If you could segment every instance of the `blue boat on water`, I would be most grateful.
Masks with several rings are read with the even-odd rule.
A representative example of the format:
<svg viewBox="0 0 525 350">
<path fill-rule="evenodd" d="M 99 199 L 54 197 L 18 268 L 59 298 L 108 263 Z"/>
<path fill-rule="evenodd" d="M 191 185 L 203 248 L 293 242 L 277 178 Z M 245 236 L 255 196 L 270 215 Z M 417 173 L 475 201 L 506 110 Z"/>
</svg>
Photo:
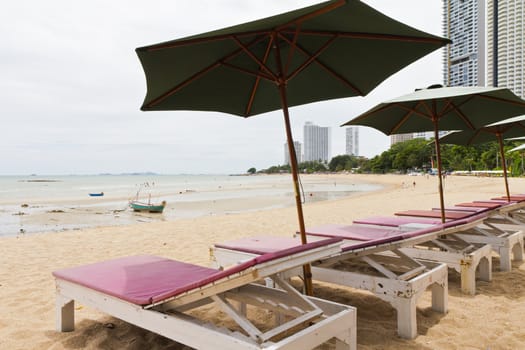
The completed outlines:
<svg viewBox="0 0 525 350">
<path fill-rule="evenodd" d="M 93 197 L 97 197 L 104 196 L 104 192 L 99 192 L 101 193 L 89 193 L 89 196 Z"/>
</svg>

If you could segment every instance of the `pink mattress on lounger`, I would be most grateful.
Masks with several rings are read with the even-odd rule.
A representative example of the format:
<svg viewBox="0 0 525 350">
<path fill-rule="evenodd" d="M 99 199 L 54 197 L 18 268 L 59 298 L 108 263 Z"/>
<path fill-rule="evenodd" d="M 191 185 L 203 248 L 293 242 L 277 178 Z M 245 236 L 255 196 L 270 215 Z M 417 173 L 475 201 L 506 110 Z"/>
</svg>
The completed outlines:
<svg viewBox="0 0 525 350">
<path fill-rule="evenodd" d="M 395 215 L 400 216 L 427 217 L 428 218 L 441 218 L 441 210 L 405 210 L 407 211 L 397 212 L 396 211 Z M 469 216 L 473 214 L 472 212 L 464 212 L 446 211 L 445 209 L 445 219 L 461 219 Z"/>
<path fill-rule="evenodd" d="M 76 267 L 54 271 L 53 275 L 57 278 L 78 284 L 138 305 L 147 305 L 170 298 L 235 274 L 255 265 L 326 245 L 341 241 L 341 239 L 335 238 L 295 246 L 264 254 L 222 271 L 214 269 L 155 256 L 144 255 L 127 257 Z"/>
<path fill-rule="evenodd" d="M 470 202 L 460 203 L 456 204 L 456 206 L 467 207 L 481 208 L 494 209 L 499 207 L 504 203 L 500 201 L 473 201 L 475 202 Z"/>
<path fill-rule="evenodd" d="M 402 225 L 411 223 L 422 224 L 437 225 L 441 224 L 441 219 L 421 218 L 394 217 L 385 217 L 377 216 L 375 217 L 371 217 L 360 219 L 354 220 L 353 223 L 358 224 L 365 224 L 370 225 L 385 226 L 396 227 Z"/>
<path fill-rule="evenodd" d="M 300 238 L 288 237 L 258 236 L 254 237 L 247 237 L 214 244 L 215 248 L 220 248 L 245 252 L 250 254 L 254 254 L 258 255 L 275 252 L 284 249 L 293 247 L 301 244 Z"/>
<path fill-rule="evenodd" d="M 324 225 L 313 227 L 306 230 L 307 235 L 327 237 L 338 237 L 349 240 L 368 241 L 374 239 L 379 239 L 393 237 L 397 237 L 400 232 L 398 229 L 388 228 L 377 228 L 354 225 L 327 224 Z"/>
</svg>

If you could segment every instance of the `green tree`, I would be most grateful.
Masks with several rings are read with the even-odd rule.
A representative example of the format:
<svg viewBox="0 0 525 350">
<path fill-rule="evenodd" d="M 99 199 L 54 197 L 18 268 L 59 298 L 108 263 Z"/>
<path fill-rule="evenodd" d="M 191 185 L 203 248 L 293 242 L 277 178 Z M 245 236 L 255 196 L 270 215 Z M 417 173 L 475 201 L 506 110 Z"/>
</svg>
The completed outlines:
<svg viewBox="0 0 525 350">
<path fill-rule="evenodd" d="M 257 168 L 253 167 L 249 169 L 248 168 L 247 173 L 252 174 L 252 175 L 256 173 L 256 169 Z"/>
</svg>

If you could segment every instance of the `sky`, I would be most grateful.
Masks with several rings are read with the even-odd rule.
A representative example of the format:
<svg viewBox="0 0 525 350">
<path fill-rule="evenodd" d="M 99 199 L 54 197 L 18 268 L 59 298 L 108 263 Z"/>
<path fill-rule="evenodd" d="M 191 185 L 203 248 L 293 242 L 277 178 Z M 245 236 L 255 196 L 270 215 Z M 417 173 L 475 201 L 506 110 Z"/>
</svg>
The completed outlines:
<svg viewBox="0 0 525 350">
<path fill-rule="evenodd" d="M 135 52 L 135 48 L 250 21 L 313 4 L 320 1 L 300 0 L 149 0 L 76 1 L 62 0 L 18 0 L 5 2 L 0 13 L 0 131 L 0 175 L 129 173 L 149 171 L 164 174 L 221 174 L 244 173 L 248 168 L 264 169 L 284 162 L 285 133 L 282 112 L 276 111 L 245 119 L 221 113 L 176 111 L 162 112 L 140 112 L 146 89 L 144 73 Z M 442 50 L 437 50 L 405 68 L 386 80 L 366 96 L 327 101 L 289 108 L 294 140 L 303 141 L 303 127 L 306 121 L 331 128 L 332 156 L 345 154 L 345 131 L 340 125 L 381 102 L 442 81 Z M 442 35 L 442 0 L 364 0 L 368 5 L 408 25 L 435 35 Z M 388 149 L 390 138 L 372 128 L 360 127 L 360 155 L 372 157 Z"/>
</svg>

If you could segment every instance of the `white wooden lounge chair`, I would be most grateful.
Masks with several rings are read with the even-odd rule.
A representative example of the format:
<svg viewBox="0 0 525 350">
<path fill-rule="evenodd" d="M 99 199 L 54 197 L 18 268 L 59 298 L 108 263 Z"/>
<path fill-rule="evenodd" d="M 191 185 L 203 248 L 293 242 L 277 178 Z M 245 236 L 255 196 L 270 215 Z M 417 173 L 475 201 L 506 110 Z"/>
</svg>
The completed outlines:
<svg viewBox="0 0 525 350">
<path fill-rule="evenodd" d="M 379 237 L 367 230 L 357 233 L 344 233 L 340 235 L 331 231 L 336 236 L 345 238 L 345 243 L 337 254 L 319 259 L 312 263 L 312 273 L 315 280 L 367 290 L 371 292 L 378 297 L 390 303 L 397 310 L 398 336 L 410 339 L 417 337 L 417 324 L 416 311 L 417 301 L 426 289 L 432 287 L 432 308 L 437 312 L 446 313 L 448 300 L 448 282 L 447 268 L 445 264 L 426 262 L 419 262 L 402 253 L 398 248 L 404 245 L 403 240 L 416 234 L 397 231 Z M 211 248 L 213 261 L 220 266 L 226 266 L 254 256 L 299 244 L 298 238 L 252 237 L 238 240 L 216 244 Z M 324 239 L 332 234 L 321 234 L 314 238 L 312 229 L 308 229 L 309 239 Z M 368 264 L 369 270 L 363 269 L 363 263 Z M 325 227 L 320 229 L 321 233 L 327 231 Z M 297 269 L 296 274 L 302 273 Z"/>
<path fill-rule="evenodd" d="M 470 243 L 481 244 L 490 244 L 493 251 L 499 255 L 500 259 L 500 271 L 510 271 L 512 268 L 512 260 L 519 261 L 523 261 L 523 251 L 524 245 L 523 232 L 523 228 L 510 221 L 505 217 L 500 215 L 499 208 L 488 208 L 481 212 L 473 212 L 453 210 L 445 210 L 445 214 L 448 219 L 464 221 L 466 223 L 470 223 L 469 227 L 465 227 L 456 236 Z M 442 215 L 439 210 L 408 210 L 395 213 L 395 215 L 400 216 L 420 218 L 438 218 Z"/>
<path fill-rule="evenodd" d="M 423 242 L 419 242 L 411 247 L 405 247 L 400 250 L 413 258 L 445 263 L 460 274 L 461 286 L 462 293 L 471 295 L 475 295 L 476 291 L 476 277 L 480 280 L 488 282 L 492 280 L 492 247 L 488 244 L 470 243 L 458 236 L 462 229 L 470 229 L 474 224 L 463 226 L 464 221 L 449 221 L 444 226 L 449 227 L 446 235 L 437 235 L 428 240 Z M 441 224 L 441 220 L 429 219 L 416 219 L 409 217 L 371 217 L 367 218 L 354 220 L 354 224 L 370 227 L 396 228 L 402 230 L 414 230 Z"/>
<path fill-rule="evenodd" d="M 53 274 L 56 280 L 56 328 L 60 331 L 74 331 L 74 301 L 96 308 L 113 316 L 197 349 L 310 349 L 334 338 L 338 349 L 356 349 L 356 310 L 352 307 L 302 295 L 280 277 L 279 273 L 340 251 L 340 241 L 328 240 L 324 242 L 316 242 L 253 258 L 223 271 L 153 256 L 134 256 L 56 271 Z M 232 329 L 192 315 L 191 311 L 213 302 L 234 321 L 237 326 Z M 275 316 L 276 325 L 258 325 L 251 319 L 254 312 L 263 309 Z M 253 283 L 262 278 L 270 278 L 281 288 L 276 289 Z"/>
</svg>

